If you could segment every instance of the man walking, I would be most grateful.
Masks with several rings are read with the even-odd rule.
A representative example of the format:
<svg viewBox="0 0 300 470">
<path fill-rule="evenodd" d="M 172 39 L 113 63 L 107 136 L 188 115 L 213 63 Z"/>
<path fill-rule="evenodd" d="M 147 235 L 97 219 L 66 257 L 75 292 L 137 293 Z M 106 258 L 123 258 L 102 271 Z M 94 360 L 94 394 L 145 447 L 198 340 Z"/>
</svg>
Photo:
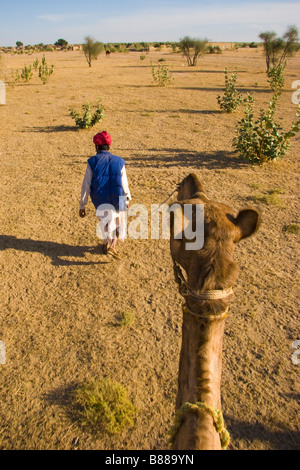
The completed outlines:
<svg viewBox="0 0 300 470">
<path fill-rule="evenodd" d="M 100 223 L 101 230 L 104 242 L 103 252 L 120 260 L 121 258 L 116 249 L 118 242 L 123 242 L 126 235 L 127 213 L 129 202 L 131 199 L 125 167 L 126 162 L 120 157 L 109 152 L 112 141 L 111 136 L 105 131 L 96 135 L 93 140 L 97 154 L 88 160 L 85 176 L 83 182 L 81 193 L 79 214 L 82 218 L 86 216 L 86 211 L 85 207 L 90 196 L 96 210 L 96 214 Z"/>
</svg>

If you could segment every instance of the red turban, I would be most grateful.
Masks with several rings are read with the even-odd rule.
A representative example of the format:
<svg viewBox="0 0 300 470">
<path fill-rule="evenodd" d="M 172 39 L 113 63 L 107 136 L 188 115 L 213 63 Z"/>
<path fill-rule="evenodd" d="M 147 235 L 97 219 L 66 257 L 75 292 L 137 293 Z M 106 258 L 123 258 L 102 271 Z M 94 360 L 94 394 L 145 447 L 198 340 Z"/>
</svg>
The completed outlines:
<svg viewBox="0 0 300 470">
<path fill-rule="evenodd" d="M 98 134 L 94 136 L 93 143 L 98 146 L 106 145 L 110 146 L 112 142 L 111 136 L 105 131 L 104 132 L 98 133 Z"/>
</svg>

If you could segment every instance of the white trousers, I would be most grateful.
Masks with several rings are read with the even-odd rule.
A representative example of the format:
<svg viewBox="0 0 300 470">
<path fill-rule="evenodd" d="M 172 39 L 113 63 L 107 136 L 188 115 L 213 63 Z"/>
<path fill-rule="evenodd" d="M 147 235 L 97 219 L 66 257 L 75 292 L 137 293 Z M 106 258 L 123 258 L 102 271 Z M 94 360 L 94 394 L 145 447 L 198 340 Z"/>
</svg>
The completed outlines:
<svg viewBox="0 0 300 470">
<path fill-rule="evenodd" d="M 122 211 L 118 212 L 113 210 L 102 210 L 97 209 L 97 217 L 99 221 L 97 228 L 97 237 L 105 241 L 107 240 L 111 241 L 118 237 L 119 241 L 124 241 L 126 237 L 127 233 L 127 211 Z"/>
</svg>

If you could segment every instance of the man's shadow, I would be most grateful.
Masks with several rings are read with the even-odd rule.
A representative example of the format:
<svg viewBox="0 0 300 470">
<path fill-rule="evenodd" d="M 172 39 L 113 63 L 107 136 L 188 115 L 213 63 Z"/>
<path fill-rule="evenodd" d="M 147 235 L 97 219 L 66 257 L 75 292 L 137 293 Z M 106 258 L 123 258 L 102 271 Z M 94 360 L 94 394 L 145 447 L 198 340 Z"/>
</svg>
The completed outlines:
<svg viewBox="0 0 300 470">
<path fill-rule="evenodd" d="M 111 260 L 103 261 L 89 261 L 68 259 L 64 259 L 65 257 L 74 258 L 84 258 L 86 253 L 90 254 L 101 255 L 103 254 L 102 247 L 101 245 L 95 247 L 87 246 L 75 246 L 46 241 L 42 241 L 27 239 L 19 239 L 14 236 L 4 235 L 0 235 L 0 251 L 3 251 L 7 249 L 12 249 L 20 251 L 35 253 L 40 253 L 45 255 L 52 259 L 52 264 L 56 266 L 83 265 L 106 264 Z"/>
</svg>

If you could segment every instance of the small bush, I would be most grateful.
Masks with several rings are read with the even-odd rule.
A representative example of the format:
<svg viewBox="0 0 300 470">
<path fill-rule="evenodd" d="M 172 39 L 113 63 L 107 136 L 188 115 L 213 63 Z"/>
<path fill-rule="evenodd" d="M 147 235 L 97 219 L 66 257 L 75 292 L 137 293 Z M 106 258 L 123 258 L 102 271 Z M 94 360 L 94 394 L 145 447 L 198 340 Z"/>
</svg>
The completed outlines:
<svg viewBox="0 0 300 470">
<path fill-rule="evenodd" d="M 254 121 L 254 113 L 253 109 L 254 99 L 250 94 L 245 101 L 246 105 L 244 112 L 244 118 L 238 122 L 236 130 L 237 136 L 233 140 L 233 145 L 240 157 L 247 159 L 252 163 L 261 165 L 269 161 L 275 161 L 284 157 L 290 148 L 290 141 L 300 129 L 300 105 L 296 114 L 297 120 L 291 126 L 288 132 L 283 131 L 282 128 L 274 119 L 277 103 L 281 92 L 276 92 L 273 96 L 269 104 L 267 111 L 261 110 L 258 119 Z"/>
<path fill-rule="evenodd" d="M 13 88 L 21 79 L 21 77 L 19 73 L 19 70 L 15 70 L 11 72 L 9 77 L 7 81 L 9 85 Z"/>
<path fill-rule="evenodd" d="M 210 54 L 222 54 L 222 48 L 221 50 L 220 46 L 215 46 L 209 45 L 207 48 L 207 53 Z"/>
<path fill-rule="evenodd" d="M 82 105 L 83 115 L 81 116 L 77 111 L 72 108 L 69 109 L 71 117 L 75 120 L 76 124 L 79 128 L 86 129 L 93 127 L 96 124 L 104 117 L 104 108 L 101 103 L 101 99 L 100 99 L 93 110 L 93 105 L 89 102 Z"/>
<path fill-rule="evenodd" d="M 170 85 L 173 80 L 172 74 L 169 70 L 168 66 L 166 65 L 159 65 L 156 71 L 154 66 L 151 61 L 151 63 L 152 75 L 154 84 L 159 87 L 166 87 Z"/>
<path fill-rule="evenodd" d="M 37 58 L 33 63 L 33 67 L 36 72 L 39 66 L 39 61 Z"/>
<path fill-rule="evenodd" d="M 285 83 L 284 76 L 284 72 L 286 65 L 286 61 L 285 63 L 277 66 L 271 65 L 268 72 L 268 77 L 269 77 L 268 81 L 270 85 L 272 90 L 275 92 L 279 92 L 284 86 L 284 81 Z"/>
<path fill-rule="evenodd" d="M 42 63 L 39 67 L 39 77 L 43 83 L 44 84 L 46 84 L 53 73 L 54 69 L 54 65 L 53 64 L 49 66 L 48 65 L 46 61 L 45 54 L 42 59 Z"/>
<path fill-rule="evenodd" d="M 241 103 L 242 101 L 242 97 L 236 89 L 237 73 L 236 68 L 234 72 L 229 78 L 228 70 L 226 67 L 225 72 L 225 91 L 223 97 L 219 95 L 217 99 L 220 106 L 225 112 L 230 113 L 234 112 Z"/>
<path fill-rule="evenodd" d="M 297 235 L 300 233 L 300 225 L 296 224 L 290 224 L 285 227 L 286 234 L 287 233 Z"/>
<path fill-rule="evenodd" d="M 95 380 L 82 384 L 74 393 L 74 401 L 80 410 L 80 420 L 83 425 L 88 426 L 92 426 L 95 430 L 104 431 L 110 434 L 118 434 L 126 429 L 134 426 L 134 418 L 137 411 L 130 400 L 128 391 L 120 384 L 109 379 L 104 379 L 100 380 Z"/>
<path fill-rule="evenodd" d="M 122 315 L 122 316 L 119 322 L 119 326 L 124 327 L 128 327 L 132 325 L 135 321 L 136 318 L 134 313 L 130 311 L 125 311 Z"/>
<path fill-rule="evenodd" d="M 21 73 L 21 78 L 24 82 L 28 82 L 32 79 L 33 75 L 32 68 L 31 66 L 28 67 L 26 66 L 25 65 Z"/>
</svg>

